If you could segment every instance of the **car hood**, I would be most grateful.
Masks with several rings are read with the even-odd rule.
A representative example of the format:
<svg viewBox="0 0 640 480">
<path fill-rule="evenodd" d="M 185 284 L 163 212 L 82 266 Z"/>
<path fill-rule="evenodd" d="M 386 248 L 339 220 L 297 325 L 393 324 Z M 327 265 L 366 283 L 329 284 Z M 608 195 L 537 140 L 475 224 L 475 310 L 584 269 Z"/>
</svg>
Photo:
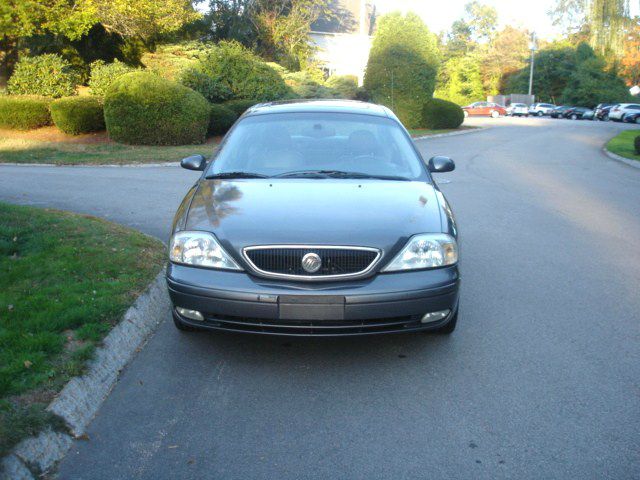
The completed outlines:
<svg viewBox="0 0 640 480">
<path fill-rule="evenodd" d="M 440 208 L 433 185 L 423 182 L 366 180 L 298 179 L 249 179 L 232 181 L 218 180 L 202 180 L 192 200 L 184 227 L 188 230 L 212 231 L 225 247 L 239 251 L 245 246 L 277 244 L 299 244 L 368 246 L 382 249 L 387 252 L 395 251 L 405 244 L 408 238 L 417 233 L 441 231 Z"/>
</svg>

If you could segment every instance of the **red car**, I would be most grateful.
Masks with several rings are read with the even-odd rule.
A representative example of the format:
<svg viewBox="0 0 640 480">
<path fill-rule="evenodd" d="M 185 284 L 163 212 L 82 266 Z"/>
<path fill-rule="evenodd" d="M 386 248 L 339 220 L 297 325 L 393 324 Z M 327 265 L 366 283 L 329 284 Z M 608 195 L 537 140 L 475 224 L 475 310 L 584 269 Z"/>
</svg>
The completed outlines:
<svg viewBox="0 0 640 480">
<path fill-rule="evenodd" d="M 472 116 L 490 116 L 493 118 L 506 115 L 506 110 L 504 107 L 492 102 L 476 102 L 468 106 L 462 107 L 465 117 Z"/>
</svg>

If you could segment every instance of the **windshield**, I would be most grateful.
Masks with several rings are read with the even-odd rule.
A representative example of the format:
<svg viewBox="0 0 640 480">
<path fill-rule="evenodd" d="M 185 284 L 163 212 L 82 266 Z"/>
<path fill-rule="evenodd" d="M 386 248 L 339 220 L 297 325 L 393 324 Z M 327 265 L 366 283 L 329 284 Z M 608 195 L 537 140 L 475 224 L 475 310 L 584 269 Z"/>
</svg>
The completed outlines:
<svg viewBox="0 0 640 480">
<path fill-rule="evenodd" d="M 306 113 L 283 113 L 249 116 L 239 122 L 229 135 L 208 171 L 206 176 L 224 176 L 228 174 L 249 174 L 260 177 L 307 175 L 311 172 L 320 172 L 317 176 L 348 172 L 380 177 L 414 179 L 424 175 L 424 170 L 410 140 L 400 126 L 392 119 L 370 115 L 310 112 Z"/>
</svg>

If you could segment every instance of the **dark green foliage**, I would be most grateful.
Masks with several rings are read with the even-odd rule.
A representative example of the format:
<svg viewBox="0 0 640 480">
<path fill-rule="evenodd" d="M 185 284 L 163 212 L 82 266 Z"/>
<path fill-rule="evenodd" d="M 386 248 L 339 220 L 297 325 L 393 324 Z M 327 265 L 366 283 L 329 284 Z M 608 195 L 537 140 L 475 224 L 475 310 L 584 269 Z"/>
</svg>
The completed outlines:
<svg viewBox="0 0 640 480">
<path fill-rule="evenodd" d="M 231 100 L 224 103 L 223 105 L 227 108 L 233 111 L 238 116 L 242 115 L 247 109 L 256 104 L 261 102 L 255 100 L 238 99 L 236 100 Z"/>
<path fill-rule="evenodd" d="M 56 100 L 51 104 L 51 116 L 55 125 L 63 132 L 74 135 L 104 130 L 105 126 L 102 102 L 98 98 L 91 96 L 82 96 L 80 97 L 67 97 Z"/>
<path fill-rule="evenodd" d="M 323 79 L 315 76 L 310 72 L 306 71 L 292 72 L 285 71 L 281 74 L 286 84 L 291 90 L 291 98 L 314 99 L 325 98 L 332 98 L 335 96 L 334 91 L 325 85 Z"/>
<path fill-rule="evenodd" d="M 232 95 L 231 89 L 218 79 L 210 76 L 202 72 L 195 68 L 186 68 L 180 76 L 180 83 L 200 93 L 211 103 L 220 103 L 230 99 Z"/>
<path fill-rule="evenodd" d="M 2 95 L 0 98 L 0 128 L 24 130 L 33 129 L 48 125 L 52 123 L 49 107 L 51 100 L 45 97 L 29 96 L 20 96 Z"/>
<path fill-rule="evenodd" d="M 422 127 L 429 129 L 454 129 L 459 127 L 464 121 L 464 117 L 463 110 L 456 104 L 450 101 L 434 98 L 424 104 L 422 112 Z"/>
<path fill-rule="evenodd" d="M 361 86 L 356 90 L 355 99 L 361 101 L 368 102 L 372 99 L 369 93 L 366 89 L 365 87 Z"/>
<path fill-rule="evenodd" d="M 111 85 L 116 79 L 125 74 L 136 70 L 132 67 L 115 59 L 112 63 L 106 63 L 101 60 L 96 61 L 91 64 L 91 70 L 90 79 L 88 83 L 93 95 L 104 96 Z"/>
<path fill-rule="evenodd" d="M 204 57 L 209 50 L 213 47 L 212 44 L 196 41 L 159 45 L 154 52 L 150 52 L 144 53 L 141 59 L 142 64 L 149 70 L 167 79 L 177 81 L 180 77 L 183 71 L 189 68 L 196 67 L 200 58 Z"/>
<path fill-rule="evenodd" d="M 232 110 L 223 105 L 215 104 L 211 104 L 209 128 L 208 133 L 212 135 L 224 135 L 230 128 L 238 117 L 238 115 Z"/>
<path fill-rule="evenodd" d="M 199 63 L 197 67 L 199 71 L 220 82 L 232 91 L 233 98 L 244 99 L 256 99 L 260 101 L 268 101 L 280 99 L 286 96 L 289 91 L 283 80 L 276 70 L 264 62 L 252 52 L 237 42 L 229 42 L 223 41 L 209 50 Z"/>
<path fill-rule="evenodd" d="M 374 38 L 365 75 L 364 84 L 373 101 L 390 107 L 398 116 L 407 128 L 416 128 L 421 126 L 422 114 L 422 107 L 433 95 L 440 60 L 439 56 L 436 36 L 431 33 L 419 17 L 411 12 L 404 17 L 399 13 L 391 13 L 380 18 L 378 29 Z"/>
<path fill-rule="evenodd" d="M 634 142 L 634 147 L 637 154 L 640 155 L 640 135 L 639 135 L 635 137 Z"/>
<path fill-rule="evenodd" d="M 200 94 L 180 84 L 170 81 L 148 72 L 133 72 L 122 76 L 115 81 L 107 92 L 105 99 L 104 111 L 107 130 L 111 138 L 121 143 L 149 145 L 175 145 L 204 143 L 209 123 L 210 105 Z"/>
<path fill-rule="evenodd" d="M 55 54 L 45 54 L 40 56 L 30 57 L 24 57 L 16 64 L 14 72 L 8 82 L 8 90 L 10 94 L 25 95 L 39 95 L 57 98 L 64 96 L 70 96 L 75 94 L 79 79 L 78 74 L 72 69 L 70 64 L 60 56 Z"/>
<path fill-rule="evenodd" d="M 606 65 L 604 60 L 595 56 L 581 62 L 569 78 L 569 82 L 563 91 L 562 98 L 562 103 L 583 106 L 592 108 L 599 103 L 604 102 L 623 102 L 628 99 L 631 100 L 628 88 L 625 84 L 624 80 L 614 73 L 607 70 Z"/>
<path fill-rule="evenodd" d="M 358 81 L 356 76 L 352 75 L 331 75 L 326 82 L 326 86 L 333 90 L 336 97 L 346 99 L 355 99 L 357 94 L 358 86 Z"/>
</svg>

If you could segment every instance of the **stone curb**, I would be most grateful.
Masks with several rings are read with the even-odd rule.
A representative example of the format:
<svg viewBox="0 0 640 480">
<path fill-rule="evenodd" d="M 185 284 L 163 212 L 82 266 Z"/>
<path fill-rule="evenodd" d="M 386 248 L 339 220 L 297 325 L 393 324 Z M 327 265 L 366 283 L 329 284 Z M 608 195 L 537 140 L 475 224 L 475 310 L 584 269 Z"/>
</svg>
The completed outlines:
<svg viewBox="0 0 640 480">
<path fill-rule="evenodd" d="M 417 140 L 446 137 L 453 136 L 463 135 L 467 134 L 480 132 L 491 128 L 492 127 L 476 127 L 459 131 L 450 132 L 438 134 L 433 134 L 425 135 L 417 137 L 412 137 L 414 141 Z"/>
<path fill-rule="evenodd" d="M 14 448 L 12 453 L 2 460 L 0 475 L 1 480 L 34 480 L 42 474 L 51 470 L 64 456 L 71 446 L 74 437 L 80 437 L 117 381 L 119 373 L 134 356 L 171 307 L 165 283 L 164 267 L 154 280 L 127 311 L 121 320 L 104 339 L 101 347 L 97 349 L 95 357 L 84 375 L 71 379 L 46 409 L 63 418 L 69 427 L 69 434 L 47 430 L 38 435 L 24 440 Z"/>
<path fill-rule="evenodd" d="M 632 167 L 636 168 L 640 168 L 640 161 L 638 161 L 621 156 L 609 151 L 606 147 L 603 147 L 603 153 L 610 158 L 626 164 Z"/>
</svg>

